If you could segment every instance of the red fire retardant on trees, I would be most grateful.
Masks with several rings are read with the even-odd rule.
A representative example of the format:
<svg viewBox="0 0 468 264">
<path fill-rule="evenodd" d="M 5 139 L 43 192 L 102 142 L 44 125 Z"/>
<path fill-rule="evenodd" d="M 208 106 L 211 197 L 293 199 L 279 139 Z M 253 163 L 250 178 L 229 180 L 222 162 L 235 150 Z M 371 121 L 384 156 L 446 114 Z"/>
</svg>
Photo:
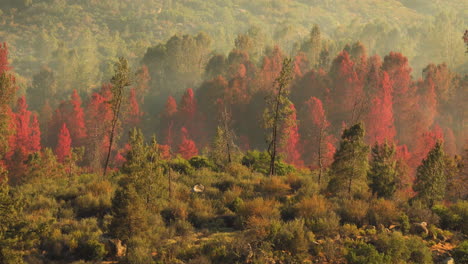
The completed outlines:
<svg viewBox="0 0 468 264">
<path fill-rule="evenodd" d="M 64 162 L 66 159 L 70 157 L 71 153 L 71 146 L 72 140 L 68 129 L 65 123 L 63 123 L 62 127 L 58 136 L 57 146 L 56 147 L 55 152 L 57 156 L 57 160 L 60 162 Z"/>
<path fill-rule="evenodd" d="M 282 129 L 282 134 L 284 138 L 283 141 L 280 145 L 279 152 L 285 156 L 285 161 L 298 167 L 302 167 L 303 163 L 299 150 L 298 151 L 300 137 L 299 137 L 297 121 L 296 113 L 296 109 L 293 103 L 290 105 L 291 113 L 285 122 Z"/>
<path fill-rule="evenodd" d="M 198 155 L 198 150 L 194 141 L 190 139 L 187 129 L 183 126 L 181 130 L 182 138 L 181 136 L 182 139 L 180 144 L 178 148 L 178 152 L 183 158 L 188 159 L 189 159 L 194 156 Z"/>
<path fill-rule="evenodd" d="M 370 110 L 368 114 L 367 121 L 366 125 L 368 142 L 372 145 L 376 142 L 380 144 L 384 143 L 385 141 L 392 142 L 396 134 L 394 124 L 392 102 L 392 87 L 391 82 L 387 73 L 383 71 L 382 77 L 378 86 L 377 92 L 372 100 Z"/>
</svg>

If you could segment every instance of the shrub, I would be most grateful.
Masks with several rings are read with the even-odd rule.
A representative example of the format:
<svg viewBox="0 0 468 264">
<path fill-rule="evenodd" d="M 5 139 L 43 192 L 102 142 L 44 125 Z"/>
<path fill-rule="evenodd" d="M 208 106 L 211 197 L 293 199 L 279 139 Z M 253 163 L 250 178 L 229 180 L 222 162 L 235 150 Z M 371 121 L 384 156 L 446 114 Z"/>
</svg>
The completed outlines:
<svg viewBox="0 0 468 264">
<path fill-rule="evenodd" d="M 432 256 L 430 249 L 426 246 L 421 238 L 416 236 L 410 236 L 410 237 L 407 241 L 407 246 L 411 252 L 410 253 L 410 257 L 408 261 L 409 262 L 411 262 L 421 264 L 426 264 L 433 263 Z"/>
<path fill-rule="evenodd" d="M 170 207 L 166 208 L 161 211 L 161 215 L 166 223 L 166 224 L 170 224 L 170 223 L 175 221 L 176 220 L 181 220 L 183 221 L 187 219 L 188 215 L 188 211 L 187 204 L 184 203 L 179 201 L 175 201 L 170 204 Z"/>
<path fill-rule="evenodd" d="M 309 198 L 304 198 L 295 206 L 296 210 L 296 214 L 298 217 L 302 217 L 305 221 L 306 226 L 310 228 L 314 233 L 323 235 L 327 236 L 335 233 L 338 231 L 340 218 L 338 217 L 332 209 L 332 205 L 323 197 L 318 195 L 315 195 Z"/>
<path fill-rule="evenodd" d="M 429 224 L 433 224 L 437 225 L 439 222 L 439 217 L 424 205 L 421 201 L 417 200 L 413 201 L 410 207 L 406 209 L 406 213 L 410 219 L 410 222 L 426 222 Z"/>
<path fill-rule="evenodd" d="M 369 223 L 376 226 L 381 224 L 387 227 L 397 222 L 399 217 L 401 213 L 392 201 L 383 199 L 378 199 L 371 202 L 368 213 Z"/>
<path fill-rule="evenodd" d="M 346 259 L 349 264 L 378 264 L 389 263 L 388 258 L 383 254 L 378 252 L 373 245 L 362 242 L 356 242 L 350 244 L 347 248 L 348 252 L 346 255 Z"/>
<path fill-rule="evenodd" d="M 351 223 L 357 225 L 358 227 L 364 225 L 366 221 L 367 211 L 368 213 L 369 204 L 366 202 L 362 200 L 342 200 L 341 205 L 339 210 L 339 214 L 343 223 Z"/>
<path fill-rule="evenodd" d="M 278 221 L 271 225 L 270 234 L 270 239 L 272 242 L 275 250 L 285 251 L 290 253 L 299 257 L 307 252 L 308 247 L 308 243 L 305 230 L 304 229 L 304 220 L 294 220 L 286 223 Z"/>
<path fill-rule="evenodd" d="M 255 150 L 253 151 L 248 151 L 243 157 L 241 161 L 242 165 L 247 167 L 254 171 L 259 172 L 264 174 L 268 174 L 269 170 L 270 160 L 270 155 L 266 152 L 262 152 Z M 275 163 L 276 175 L 286 175 L 295 171 L 294 166 L 285 163 L 281 161 L 276 161 Z"/>
<path fill-rule="evenodd" d="M 226 173 L 233 176 L 234 177 L 239 178 L 243 178 L 248 176 L 251 175 L 249 168 L 239 163 L 237 163 L 233 162 L 233 163 L 228 164 L 225 169 Z"/>
<path fill-rule="evenodd" d="M 177 157 L 168 162 L 168 164 L 172 170 L 176 171 L 176 172 L 188 175 L 192 173 L 193 169 L 190 163 L 186 160 L 182 158 L 178 157 Z"/>
<path fill-rule="evenodd" d="M 466 219 L 468 219 L 468 201 L 459 201 L 455 204 L 454 204 L 448 208 L 443 205 L 437 205 L 432 208 L 433 212 L 437 214 L 440 218 L 440 224 L 442 228 L 447 229 L 455 230 L 463 232 L 464 234 L 468 234 L 468 224 Z"/>
<path fill-rule="evenodd" d="M 291 189 L 291 187 L 287 184 L 283 183 L 282 179 L 281 178 L 277 176 L 273 176 L 273 177 L 266 179 L 262 180 L 262 182 L 258 185 L 257 189 L 259 189 L 257 191 L 272 197 L 280 197 L 286 195 Z"/>
<path fill-rule="evenodd" d="M 191 201 L 189 208 L 190 212 L 188 216 L 189 221 L 191 222 L 194 227 L 199 228 L 203 227 L 207 227 L 210 221 L 215 217 L 215 213 L 213 209 L 209 200 L 208 200 L 196 198 Z"/>
<path fill-rule="evenodd" d="M 406 214 L 402 213 L 399 218 L 399 222 L 400 228 L 403 234 L 407 234 L 410 230 L 411 226 L 408 216 Z"/>
<path fill-rule="evenodd" d="M 265 200 L 260 197 L 248 201 L 244 201 L 244 205 L 240 207 L 238 211 L 238 215 L 241 219 L 241 223 L 246 223 L 250 218 L 255 217 L 265 219 L 278 219 L 280 215 L 279 208 L 278 210 L 279 205 L 276 201 L 272 200 Z"/>
<path fill-rule="evenodd" d="M 453 251 L 453 257 L 455 261 L 455 263 L 468 263 L 468 240 L 466 240 L 459 244 Z"/>
<path fill-rule="evenodd" d="M 77 249 L 76 249 L 78 257 L 85 260 L 90 261 L 98 261 L 103 259 L 106 254 L 105 245 L 102 243 L 96 240 L 92 239 L 85 241 L 79 243 Z"/>
<path fill-rule="evenodd" d="M 204 168 L 208 168 L 214 170 L 215 166 L 209 159 L 203 156 L 193 156 L 189 161 L 190 165 L 194 168 L 197 169 Z"/>
</svg>

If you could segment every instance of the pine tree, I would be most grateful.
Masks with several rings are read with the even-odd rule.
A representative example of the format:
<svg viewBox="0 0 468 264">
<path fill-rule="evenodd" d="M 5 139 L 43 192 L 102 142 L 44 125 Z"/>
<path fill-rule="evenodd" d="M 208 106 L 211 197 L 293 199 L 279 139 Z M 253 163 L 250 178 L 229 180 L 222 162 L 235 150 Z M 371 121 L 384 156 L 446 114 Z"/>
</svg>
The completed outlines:
<svg viewBox="0 0 468 264">
<path fill-rule="evenodd" d="M 274 82 L 275 89 L 272 92 L 267 99 L 267 107 L 264 112 L 264 125 L 267 130 L 270 130 L 267 135 L 268 151 L 270 158 L 269 176 L 275 175 L 276 171 L 276 167 L 275 165 L 277 157 L 277 151 L 281 135 L 280 127 L 290 113 L 291 110 L 289 105 L 292 103 L 288 100 L 289 90 L 289 83 L 292 78 L 292 63 L 291 59 L 284 59 L 282 68 L 278 76 Z"/>
<path fill-rule="evenodd" d="M 396 149 L 394 145 L 390 143 L 385 142 L 380 144 L 376 142 L 372 149 L 372 158 L 370 164 L 370 169 L 368 173 L 369 186 L 374 194 L 375 194 L 379 197 L 387 198 L 391 198 L 396 191 L 397 177 L 397 161 L 395 157 Z"/>
<path fill-rule="evenodd" d="M 130 76 L 130 71 L 127 60 L 121 57 L 115 65 L 115 73 L 111 80 L 112 85 L 111 88 L 112 100 L 110 100 L 111 107 L 112 111 L 112 119 L 110 127 L 108 149 L 104 167 L 103 177 L 105 177 L 109 163 L 111 153 L 114 140 L 116 136 L 116 129 L 119 122 L 121 107 L 125 92 L 125 88 L 131 85 Z"/>
<path fill-rule="evenodd" d="M 365 193 L 367 190 L 367 173 L 369 168 L 368 161 L 369 148 L 363 141 L 365 134 L 363 124 L 359 123 L 349 128 L 344 130 L 340 144 L 340 146 L 334 156 L 334 161 L 331 166 L 330 173 L 331 179 L 328 185 L 328 190 L 335 195 L 352 197 L 352 195 Z"/>
<path fill-rule="evenodd" d="M 148 222 L 148 215 L 143 197 L 141 197 L 133 184 L 125 184 L 117 190 L 112 201 L 112 220 L 110 226 L 110 230 L 112 235 L 127 244 L 132 237 L 142 236 L 149 229 Z"/>
<path fill-rule="evenodd" d="M 71 139 L 69 131 L 65 123 L 63 123 L 62 127 L 58 136 L 57 147 L 56 145 L 55 151 L 58 161 L 62 163 L 65 162 L 66 159 L 70 157 L 71 153 L 71 147 L 72 139 Z"/>
<path fill-rule="evenodd" d="M 445 196 L 447 181 L 445 157 L 443 150 L 442 142 L 439 141 L 429 153 L 422 163 L 417 169 L 416 177 L 416 181 L 413 188 L 417 193 L 416 198 L 421 200 L 426 203 L 429 207 L 433 206 L 435 202 L 443 200 Z"/>
</svg>

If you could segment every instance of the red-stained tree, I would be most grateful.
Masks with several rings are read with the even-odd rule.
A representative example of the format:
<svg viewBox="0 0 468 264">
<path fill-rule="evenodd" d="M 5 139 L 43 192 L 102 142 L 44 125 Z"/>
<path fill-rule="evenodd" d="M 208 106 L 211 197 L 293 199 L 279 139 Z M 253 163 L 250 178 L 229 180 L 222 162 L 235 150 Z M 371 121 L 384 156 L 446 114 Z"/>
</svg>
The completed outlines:
<svg viewBox="0 0 468 264">
<path fill-rule="evenodd" d="M 58 136 L 57 145 L 55 149 L 55 152 L 57 156 L 57 160 L 62 163 L 66 161 L 66 159 L 70 157 L 71 153 L 71 146 L 72 140 L 68 129 L 65 123 L 63 123 Z"/>
<path fill-rule="evenodd" d="M 140 108 L 136 95 L 136 89 L 131 87 L 129 97 L 127 116 L 126 119 L 126 123 L 131 127 L 136 127 L 140 124 L 141 118 L 143 114 L 140 110 Z"/>
<path fill-rule="evenodd" d="M 282 139 L 279 146 L 279 153 L 285 156 L 285 161 L 298 167 L 302 167 L 303 163 L 299 150 L 300 139 L 298 131 L 297 119 L 296 114 L 296 109 L 293 103 L 290 106 L 290 113 L 284 122 L 282 126 Z"/>
<path fill-rule="evenodd" d="M 368 141 L 372 146 L 376 141 L 379 145 L 387 141 L 392 143 L 396 133 L 394 123 L 392 104 L 392 85 L 387 73 L 383 72 L 382 76 L 379 83 L 378 90 L 371 102 L 371 106 L 367 115 L 366 130 L 366 136 Z"/>
<path fill-rule="evenodd" d="M 33 117 L 31 125 L 30 145 L 30 148 L 31 152 L 37 152 L 41 150 L 41 133 L 40 126 L 37 114 L 33 114 Z"/>
<path fill-rule="evenodd" d="M 329 74 L 332 80 L 332 87 L 331 92 L 332 104 L 327 106 L 330 110 L 330 119 L 336 131 L 344 121 L 349 124 L 358 122 L 360 120 L 364 110 L 364 99 L 363 86 L 355 70 L 354 63 L 346 51 L 342 51 L 334 60 Z"/>
<path fill-rule="evenodd" d="M 170 95 L 167 99 L 164 110 L 163 111 L 160 118 L 160 129 L 162 136 L 164 144 L 169 145 L 167 146 L 173 147 L 173 134 L 172 134 L 176 116 L 178 111 L 177 108 L 177 104 L 175 99 L 171 96 Z"/>
<path fill-rule="evenodd" d="M 105 96 L 110 96 L 106 93 L 108 85 L 104 85 L 100 93 L 93 93 L 86 110 L 86 126 L 88 135 L 86 141 L 86 148 L 85 159 L 93 168 L 97 168 L 101 167 L 102 159 L 104 155 L 103 151 L 105 151 L 104 145 L 109 144 L 104 140 L 109 127 L 110 122 L 112 119 L 112 111 L 108 102 Z"/>
<path fill-rule="evenodd" d="M 329 166 L 333 161 L 333 155 L 335 152 L 334 142 L 337 141 L 330 135 L 328 135 L 327 130 L 330 125 L 326 117 L 325 111 L 321 100 L 315 97 L 311 97 L 303 106 L 300 112 L 300 128 L 302 151 L 302 156 L 305 163 L 308 167 L 315 169 L 319 169 L 319 182 L 322 175 L 323 169 Z"/>
<path fill-rule="evenodd" d="M 80 146 L 84 144 L 84 141 L 87 135 L 85 122 L 84 120 L 85 116 L 84 115 L 84 111 L 81 105 L 82 104 L 81 99 L 76 90 L 74 90 L 71 96 L 70 103 L 72 107 L 71 112 L 67 121 L 67 126 L 69 129 L 72 140 L 74 146 Z"/>
<path fill-rule="evenodd" d="M 400 144 L 406 144 L 411 150 L 413 147 L 413 142 L 414 132 L 420 128 L 416 128 L 414 123 L 417 110 L 418 98 L 416 91 L 416 87 L 412 86 L 411 75 L 412 70 L 408 63 L 408 59 L 400 53 L 394 52 L 390 52 L 390 54 L 384 57 L 384 61 L 382 65 L 382 70 L 387 72 L 392 83 L 393 99 L 393 108 L 395 120 L 395 126 L 397 130 L 397 134 Z"/>
<path fill-rule="evenodd" d="M 181 127 L 181 137 L 182 139 L 180 144 L 178 148 L 178 154 L 179 154 L 185 159 L 189 159 L 194 156 L 198 155 L 198 150 L 194 141 L 190 139 L 189 133 L 185 127 Z"/>
<path fill-rule="evenodd" d="M 434 147 L 438 141 L 443 141 L 444 137 L 443 130 L 436 124 L 431 130 L 427 130 L 419 136 L 415 138 L 416 144 L 414 151 L 412 153 L 412 157 L 410 163 L 411 166 L 415 168 L 420 165 L 420 163 Z"/>
<path fill-rule="evenodd" d="M 185 92 L 180 101 L 178 114 L 181 125 L 187 127 L 192 132 L 195 126 L 195 117 L 197 109 L 196 101 L 195 101 L 193 89 L 189 88 Z"/>
<path fill-rule="evenodd" d="M 0 74 L 2 74 L 5 72 L 10 70 L 11 68 L 8 61 L 8 48 L 6 43 L 3 43 L 3 46 L 0 42 Z"/>
<path fill-rule="evenodd" d="M 273 89 L 272 84 L 280 73 L 282 68 L 283 56 L 282 52 L 278 46 L 275 46 L 269 55 L 265 56 L 263 60 L 262 68 L 260 70 L 258 79 L 258 83 L 257 87 L 263 90 L 269 90 Z"/>
</svg>

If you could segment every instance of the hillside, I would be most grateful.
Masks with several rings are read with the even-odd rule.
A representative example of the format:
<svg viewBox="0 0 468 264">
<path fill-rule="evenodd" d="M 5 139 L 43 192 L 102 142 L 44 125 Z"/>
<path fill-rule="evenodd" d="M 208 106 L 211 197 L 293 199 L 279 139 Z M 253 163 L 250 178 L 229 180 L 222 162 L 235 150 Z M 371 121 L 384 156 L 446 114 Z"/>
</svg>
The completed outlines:
<svg viewBox="0 0 468 264">
<path fill-rule="evenodd" d="M 1 7 L 0 18 L 1 25 L 0 40 L 9 43 L 12 63 L 18 72 L 29 79 L 43 65 L 48 65 L 58 70 L 62 67 L 51 58 L 61 47 L 68 52 L 76 52 L 81 60 L 88 60 L 88 66 L 93 73 L 91 85 L 109 77 L 109 63 L 118 55 L 127 56 L 137 65 L 147 48 L 167 39 L 175 33 L 192 34 L 202 31 L 207 33 L 213 40 L 213 49 L 224 53 L 230 50 L 238 33 L 243 33 L 253 26 L 260 28 L 270 46 L 277 43 L 287 50 L 306 37 L 314 24 L 318 24 L 327 37 L 341 49 L 344 44 L 359 40 L 363 42 L 371 54 L 378 53 L 382 56 L 391 50 L 404 52 L 418 73 L 427 62 L 439 63 L 445 61 L 454 69 L 466 72 L 466 59 L 457 55 L 463 48 L 461 37 L 465 27 L 468 7 L 466 1 L 450 1 L 438 6 L 436 1 L 419 1 L 374 0 L 352 1 L 345 0 L 309 1 L 288 1 L 270 0 L 248 1 L 241 0 L 215 1 L 190 0 L 186 1 L 159 0 L 127 1 L 103 1 L 81 0 L 75 1 L 53 0 L 6 1 Z M 436 17 L 442 12 L 448 13 L 445 17 Z M 430 41 L 438 39 L 440 43 Z"/>
</svg>

